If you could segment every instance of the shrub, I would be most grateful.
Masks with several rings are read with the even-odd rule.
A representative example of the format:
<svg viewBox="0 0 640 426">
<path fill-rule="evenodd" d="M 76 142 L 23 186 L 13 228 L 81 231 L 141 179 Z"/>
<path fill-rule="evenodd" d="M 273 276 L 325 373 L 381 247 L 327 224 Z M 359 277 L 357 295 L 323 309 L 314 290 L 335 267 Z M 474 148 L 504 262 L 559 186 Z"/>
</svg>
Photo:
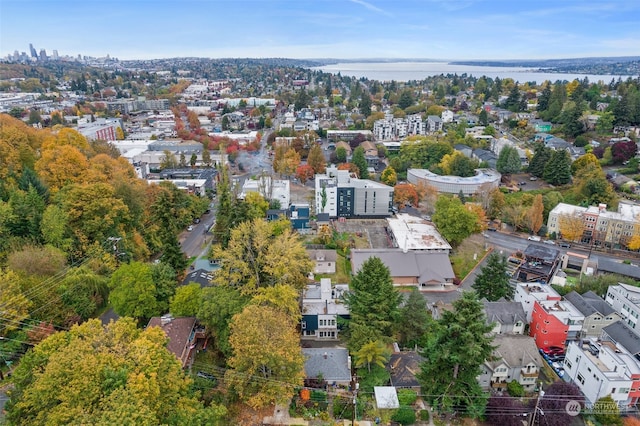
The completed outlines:
<svg viewBox="0 0 640 426">
<path fill-rule="evenodd" d="M 428 410 L 423 410 L 421 411 L 419 416 L 421 421 L 425 421 L 428 422 L 430 418 L 430 414 Z"/>
<path fill-rule="evenodd" d="M 403 425 L 407 425 L 412 424 L 416 422 L 416 416 L 415 412 L 411 407 L 407 407 L 401 406 L 392 416 L 392 420 L 399 423 Z"/>
<path fill-rule="evenodd" d="M 523 397 L 525 393 L 524 387 L 518 382 L 514 380 L 512 380 L 512 381 L 508 383 L 507 388 L 508 393 L 513 397 Z"/>
<path fill-rule="evenodd" d="M 417 395 L 415 391 L 408 389 L 400 389 L 397 393 L 400 406 L 409 406 L 413 405 L 416 401 L 417 399 Z"/>
</svg>

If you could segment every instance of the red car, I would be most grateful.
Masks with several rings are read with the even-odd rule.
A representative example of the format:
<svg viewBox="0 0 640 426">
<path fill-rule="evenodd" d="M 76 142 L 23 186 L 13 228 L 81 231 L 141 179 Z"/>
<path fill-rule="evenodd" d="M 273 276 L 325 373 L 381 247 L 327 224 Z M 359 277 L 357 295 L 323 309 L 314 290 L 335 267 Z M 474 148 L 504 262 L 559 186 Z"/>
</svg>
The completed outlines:
<svg viewBox="0 0 640 426">
<path fill-rule="evenodd" d="M 549 346 L 551 347 L 543 348 L 542 351 L 547 355 L 564 355 L 565 353 L 565 349 L 561 347 L 557 346 Z"/>
</svg>

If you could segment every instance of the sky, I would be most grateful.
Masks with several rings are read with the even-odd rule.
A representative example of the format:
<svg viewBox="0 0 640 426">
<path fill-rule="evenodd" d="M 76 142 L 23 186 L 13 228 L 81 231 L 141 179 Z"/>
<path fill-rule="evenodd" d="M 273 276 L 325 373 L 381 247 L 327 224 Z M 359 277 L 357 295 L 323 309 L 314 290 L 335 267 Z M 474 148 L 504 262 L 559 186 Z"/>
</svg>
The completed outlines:
<svg viewBox="0 0 640 426">
<path fill-rule="evenodd" d="M 604 56 L 640 56 L 640 0 L 264 0 L 12 0 L 0 0 L 0 57 L 17 51 L 29 53 L 29 42 L 39 51 L 44 48 L 50 56 L 55 48 L 60 55 L 104 57 L 108 54 L 121 60 L 184 57 L 236 58 L 253 57 L 364 59 L 369 58 L 409 58 L 451 60 L 496 59 L 547 59 Z"/>
</svg>

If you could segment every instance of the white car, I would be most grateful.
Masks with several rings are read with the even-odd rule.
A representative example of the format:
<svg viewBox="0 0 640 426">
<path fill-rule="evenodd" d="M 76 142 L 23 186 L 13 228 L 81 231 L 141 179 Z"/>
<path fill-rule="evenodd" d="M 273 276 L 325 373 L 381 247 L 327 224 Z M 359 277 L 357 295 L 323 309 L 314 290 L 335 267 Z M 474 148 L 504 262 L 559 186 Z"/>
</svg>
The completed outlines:
<svg viewBox="0 0 640 426">
<path fill-rule="evenodd" d="M 543 241 L 544 244 L 555 245 L 555 242 L 551 240 L 547 240 Z"/>
<path fill-rule="evenodd" d="M 187 231 L 191 231 L 193 230 L 193 226 L 191 225 L 190 224 L 187 228 Z"/>
<path fill-rule="evenodd" d="M 528 240 L 532 241 L 536 241 L 537 242 L 541 241 L 541 238 L 538 236 L 532 235 L 528 237 Z"/>
</svg>

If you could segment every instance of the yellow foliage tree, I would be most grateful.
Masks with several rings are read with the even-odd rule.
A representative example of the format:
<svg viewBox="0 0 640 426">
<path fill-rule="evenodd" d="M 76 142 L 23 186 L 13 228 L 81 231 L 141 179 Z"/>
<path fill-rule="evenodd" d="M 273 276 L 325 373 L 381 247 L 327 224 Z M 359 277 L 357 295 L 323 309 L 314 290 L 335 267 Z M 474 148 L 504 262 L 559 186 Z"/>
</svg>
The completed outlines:
<svg viewBox="0 0 640 426">
<path fill-rule="evenodd" d="M 304 358 L 301 352 L 298 335 L 293 320 L 282 311 L 270 306 L 247 305 L 241 313 L 235 315 L 232 320 L 229 341 L 234 354 L 229 358 L 228 363 L 231 368 L 225 375 L 225 383 L 234 389 L 242 400 L 252 407 L 259 408 L 288 400 L 293 396 L 295 387 L 302 385 L 304 374 Z"/>
<path fill-rule="evenodd" d="M 485 211 L 480 204 L 476 203 L 465 203 L 465 208 L 476 216 L 477 220 L 477 229 L 483 231 L 487 229 L 487 222 L 488 222 Z"/>
<path fill-rule="evenodd" d="M 582 217 L 568 214 L 561 214 L 558 218 L 559 229 L 563 239 L 571 241 L 576 241 L 583 235 L 584 229 L 584 225 Z"/>
<path fill-rule="evenodd" d="M 542 196 L 541 194 L 537 194 L 535 197 L 532 205 L 527 212 L 527 218 L 529 229 L 536 235 L 542 226 L 543 220 L 543 214 L 544 208 Z"/>
<path fill-rule="evenodd" d="M 89 164 L 85 155 L 72 145 L 66 145 L 51 149 L 47 149 L 43 150 L 41 157 L 35 164 L 35 169 L 39 176 L 48 184 L 50 191 L 54 194 L 67 184 L 78 183 L 84 182 Z"/>
</svg>

